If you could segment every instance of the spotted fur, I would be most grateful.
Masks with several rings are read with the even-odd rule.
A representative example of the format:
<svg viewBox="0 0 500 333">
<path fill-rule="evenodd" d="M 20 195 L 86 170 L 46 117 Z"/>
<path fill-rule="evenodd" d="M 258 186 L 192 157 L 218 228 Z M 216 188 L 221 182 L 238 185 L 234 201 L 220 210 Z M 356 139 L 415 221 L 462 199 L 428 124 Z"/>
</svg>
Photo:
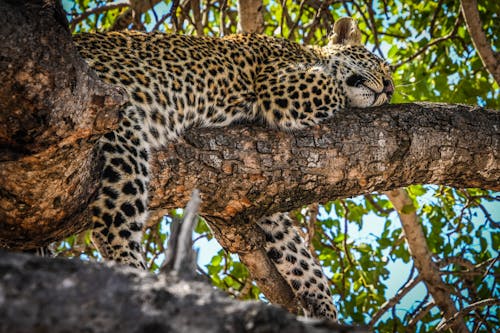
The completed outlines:
<svg viewBox="0 0 500 333">
<path fill-rule="evenodd" d="M 365 107 L 381 105 L 390 99 L 393 88 L 387 64 L 360 45 L 359 31 L 352 19 L 341 19 L 334 27 L 334 34 L 326 47 L 307 47 L 282 39 L 252 34 L 213 38 L 158 33 L 120 32 L 75 35 L 75 43 L 80 53 L 101 78 L 126 89 L 130 100 L 121 110 L 121 121 L 118 129 L 103 136 L 100 143 L 104 164 L 102 183 L 97 199 L 91 206 L 94 226 L 93 240 L 103 257 L 145 269 L 140 242 L 147 217 L 149 168 L 148 161 L 151 150 L 179 137 L 185 129 L 193 126 L 210 127 L 226 126 L 238 120 L 264 120 L 268 125 L 287 130 L 299 129 L 313 125 L 330 116 L 336 111 L 350 106 Z M 336 309 L 331 303 L 328 282 L 285 214 L 275 214 L 259 222 L 268 239 L 266 249 L 270 258 L 295 292 L 308 315 L 336 320 Z"/>
<path fill-rule="evenodd" d="M 266 239 L 266 247 L 267 255 L 275 265 L 277 269 L 291 287 L 301 303 L 306 315 L 312 317 L 327 318 L 331 320 L 337 320 L 337 311 L 331 300 L 331 294 L 329 288 L 329 283 L 323 272 L 321 267 L 309 251 L 303 239 L 298 233 L 293 225 L 289 215 L 282 213 L 276 213 L 259 221 L 258 224 L 264 231 Z"/>
</svg>

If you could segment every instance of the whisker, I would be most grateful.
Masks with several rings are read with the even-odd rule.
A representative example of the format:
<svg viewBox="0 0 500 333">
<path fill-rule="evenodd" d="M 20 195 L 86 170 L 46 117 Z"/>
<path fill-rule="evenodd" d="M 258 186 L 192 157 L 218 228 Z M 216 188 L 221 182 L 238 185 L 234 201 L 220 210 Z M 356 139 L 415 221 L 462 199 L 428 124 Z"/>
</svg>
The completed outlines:
<svg viewBox="0 0 500 333">
<path fill-rule="evenodd" d="M 424 81 L 424 79 L 419 80 L 414 82 L 405 83 L 401 83 L 401 81 L 399 81 L 397 85 L 395 85 L 396 88 L 399 87 L 414 86 Z"/>
</svg>

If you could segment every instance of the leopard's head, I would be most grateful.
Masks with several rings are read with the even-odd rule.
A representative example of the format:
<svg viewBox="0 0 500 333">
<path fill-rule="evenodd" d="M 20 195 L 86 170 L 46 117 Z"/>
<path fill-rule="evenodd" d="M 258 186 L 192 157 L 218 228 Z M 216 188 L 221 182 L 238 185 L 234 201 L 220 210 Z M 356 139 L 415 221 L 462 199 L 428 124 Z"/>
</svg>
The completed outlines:
<svg viewBox="0 0 500 333">
<path fill-rule="evenodd" d="M 348 99 L 347 106 L 356 107 L 367 107 L 383 105 L 389 102 L 394 91 L 394 87 L 389 66 L 384 60 L 375 55 L 364 47 L 361 43 L 361 34 L 354 19 L 345 17 L 336 21 L 333 30 L 329 43 L 324 49 L 331 54 L 329 61 Z"/>
</svg>

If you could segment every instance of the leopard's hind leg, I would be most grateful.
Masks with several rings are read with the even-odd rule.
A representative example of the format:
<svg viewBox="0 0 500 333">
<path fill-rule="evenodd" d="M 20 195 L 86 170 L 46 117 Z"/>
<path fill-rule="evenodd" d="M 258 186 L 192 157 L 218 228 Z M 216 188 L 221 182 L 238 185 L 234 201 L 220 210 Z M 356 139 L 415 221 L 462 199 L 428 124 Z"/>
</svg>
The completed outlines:
<svg viewBox="0 0 500 333">
<path fill-rule="evenodd" d="M 147 219 L 147 193 L 149 167 L 148 166 L 149 150 L 146 137 L 142 132 L 141 126 L 135 107 L 129 105 L 124 109 L 123 116 L 118 129 L 103 136 L 100 143 L 101 153 L 103 160 L 103 170 L 101 186 L 96 200 L 91 204 L 93 225 L 92 240 L 104 258 L 124 263 L 137 268 L 146 268 L 141 247 L 141 241 L 143 234 L 143 229 Z"/>
<path fill-rule="evenodd" d="M 290 286 L 301 303 L 307 317 L 322 318 L 326 318 L 336 322 L 337 318 L 337 309 L 332 303 L 328 280 L 322 271 L 321 267 L 314 257 L 310 253 L 303 239 L 298 233 L 288 215 L 284 213 L 277 213 L 259 220 L 258 224 L 264 231 L 266 238 L 266 251 L 268 256 L 274 264 L 279 272 L 284 278 Z"/>
</svg>

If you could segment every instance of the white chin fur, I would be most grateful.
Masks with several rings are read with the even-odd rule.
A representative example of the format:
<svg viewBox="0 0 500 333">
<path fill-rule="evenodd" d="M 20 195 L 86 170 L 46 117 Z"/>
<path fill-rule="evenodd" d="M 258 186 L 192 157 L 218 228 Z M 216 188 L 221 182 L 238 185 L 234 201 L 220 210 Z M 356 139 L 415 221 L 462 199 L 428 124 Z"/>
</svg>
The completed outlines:
<svg viewBox="0 0 500 333">
<path fill-rule="evenodd" d="M 381 94 L 377 96 L 374 92 L 368 89 L 358 88 L 352 88 L 351 91 L 346 91 L 350 101 L 349 106 L 354 107 L 358 107 L 362 108 L 375 106 L 379 106 L 387 102 L 387 98 L 386 94 Z"/>
</svg>

